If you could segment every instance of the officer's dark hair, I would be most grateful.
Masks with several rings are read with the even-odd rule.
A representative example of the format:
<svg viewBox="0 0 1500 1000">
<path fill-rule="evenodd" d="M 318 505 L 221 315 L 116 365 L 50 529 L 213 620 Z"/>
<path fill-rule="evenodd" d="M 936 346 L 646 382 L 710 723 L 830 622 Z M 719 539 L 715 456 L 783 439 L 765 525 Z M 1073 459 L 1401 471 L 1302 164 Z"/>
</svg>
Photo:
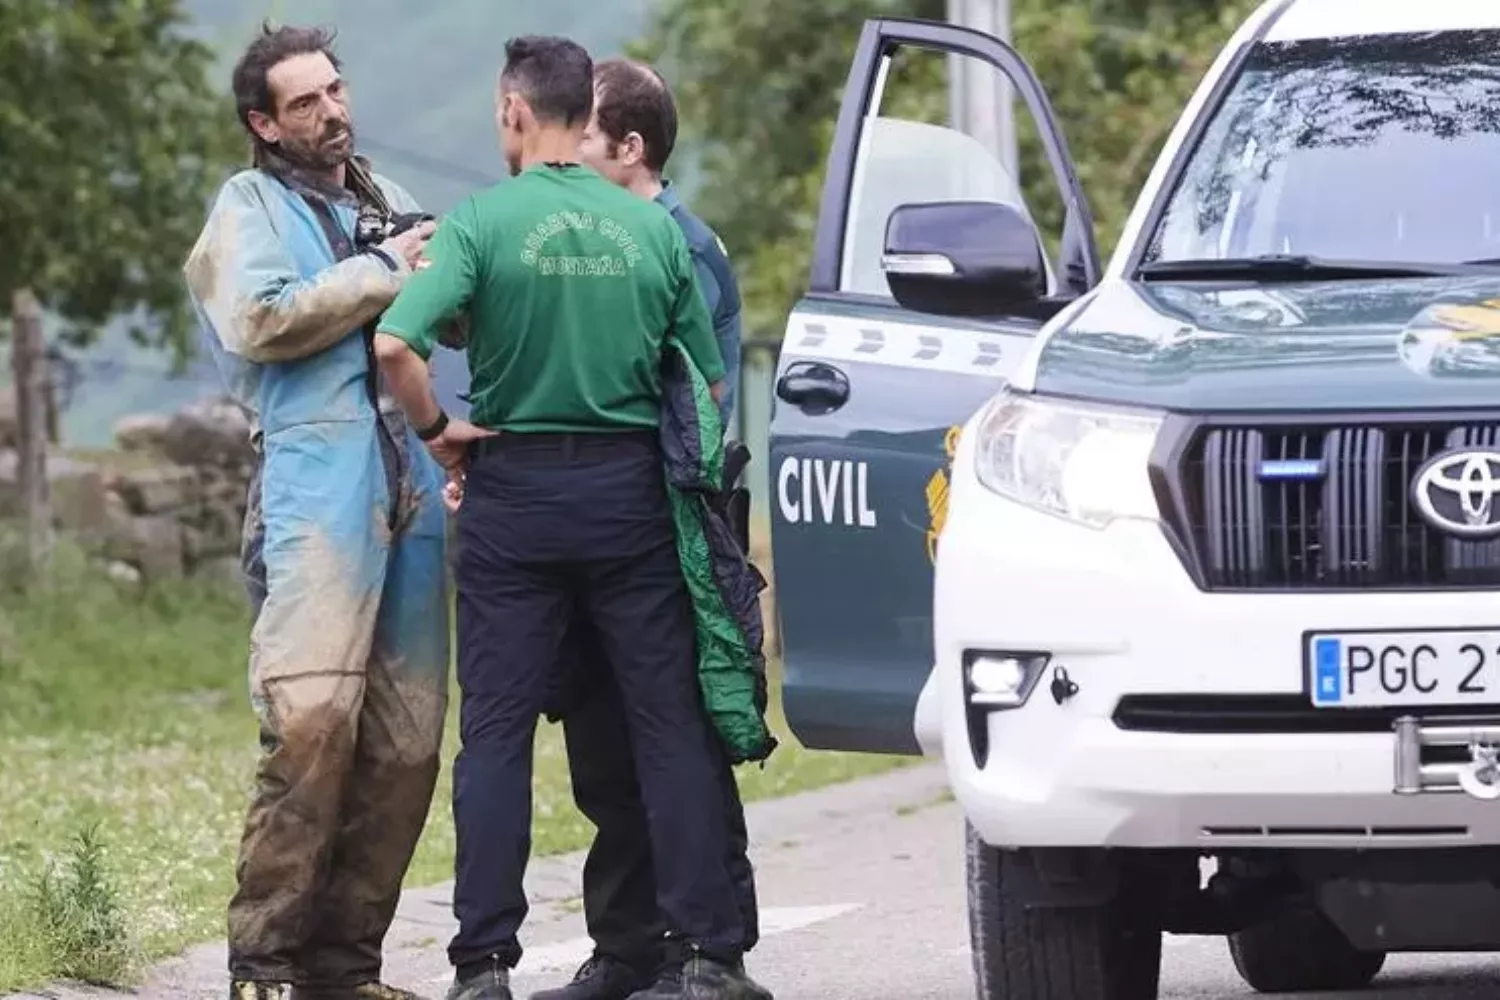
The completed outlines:
<svg viewBox="0 0 1500 1000">
<path fill-rule="evenodd" d="M 577 43 L 563 37 L 531 35 L 514 38 L 506 42 L 506 63 L 501 75 L 501 85 L 508 92 L 514 92 L 526 100 L 539 121 L 570 127 L 588 121 L 593 105 L 593 62 L 586 49 Z"/>
<path fill-rule="evenodd" d="M 341 70 L 341 64 L 333 49 L 335 31 L 326 28 L 285 26 L 273 29 L 269 21 L 264 21 L 259 33 L 251 42 L 234 67 L 232 75 L 232 87 L 239 122 L 256 139 L 248 118 L 252 110 L 271 116 L 275 110 L 268 78 L 270 70 L 285 60 L 296 56 L 321 53 L 327 57 L 336 70 Z"/>
<path fill-rule="evenodd" d="M 678 128 L 678 117 L 674 99 L 663 77 L 650 66 L 624 59 L 611 59 L 600 63 L 594 72 L 597 90 L 597 125 L 609 142 L 612 156 L 615 148 L 631 132 L 639 133 L 643 141 L 645 164 L 654 174 L 661 174 L 675 146 Z"/>
</svg>

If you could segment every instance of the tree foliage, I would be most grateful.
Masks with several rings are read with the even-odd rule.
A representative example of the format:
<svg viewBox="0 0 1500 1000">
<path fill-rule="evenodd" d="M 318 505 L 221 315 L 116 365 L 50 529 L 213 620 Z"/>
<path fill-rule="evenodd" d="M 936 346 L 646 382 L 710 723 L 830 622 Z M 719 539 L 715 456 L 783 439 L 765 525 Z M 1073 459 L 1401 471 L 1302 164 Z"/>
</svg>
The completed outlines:
<svg viewBox="0 0 1500 1000">
<path fill-rule="evenodd" d="M 64 337 L 75 344 L 90 343 L 104 323 L 125 312 L 139 319 L 133 336 L 185 354 L 188 326 L 179 267 L 201 224 L 206 201 L 228 164 L 243 151 L 230 105 L 209 80 L 215 54 L 187 33 L 178 0 L 2 0 L 0 8 L 0 290 L 6 304 L 15 290 L 29 287 L 65 325 Z"/>
<path fill-rule="evenodd" d="M 855 41 L 866 17 L 887 16 L 944 19 L 944 0 L 661 0 L 651 31 L 633 53 L 660 65 L 677 95 L 684 134 L 701 152 L 704 183 L 694 208 L 725 238 L 736 258 L 746 300 L 747 326 L 755 335 L 779 337 L 786 315 L 805 285 L 827 151 Z M 1221 46 L 1257 0 L 1230 0 L 1213 6 L 1198 0 L 1012 0 L 1012 40 L 1039 76 L 1064 131 L 1096 221 L 1101 250 L 1107 255 L 1168 131 Z M 1022 187 L 1043 229 L 1058 230 L 1060 205 L 1029 115 L 1017 102 Z M 939 122 L 946 113 L 945 73 L 927 72 L 899 94 L 900 104 L 881 113 Z"/>
</svg>

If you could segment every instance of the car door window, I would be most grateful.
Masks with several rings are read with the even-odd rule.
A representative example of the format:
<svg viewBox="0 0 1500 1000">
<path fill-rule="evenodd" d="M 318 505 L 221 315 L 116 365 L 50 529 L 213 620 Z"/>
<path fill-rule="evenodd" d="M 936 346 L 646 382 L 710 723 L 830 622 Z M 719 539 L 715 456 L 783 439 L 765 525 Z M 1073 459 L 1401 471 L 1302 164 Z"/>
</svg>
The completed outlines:
<svg viewBox="0 0 1500 1000">
<path fill-rule="evenodd" d="M 992 86 L 997 93 L 1010 93 L 1008 84 L 1001 72 L 983 62 L 922 49 L 902 49 L 894 54 L 872 102 L 873 113 L 864 120 L 856 156 L 847 217 L 839 291 L 890 299 L 891 293 L 881 264 L 888 218 L 900 204 L 951 201 L 985 201 L 1006 204 L 1035 219 L 1017 178 L 994 145 L 970 134 L 961 124 L 950 124 L 947 104 L 932 101 L 933 80 L 943 80 L 959 61 L 973 83 Z M 1049 289 L 1055 288 L 1051 263 L 1047 260 Z"/>
</svg>

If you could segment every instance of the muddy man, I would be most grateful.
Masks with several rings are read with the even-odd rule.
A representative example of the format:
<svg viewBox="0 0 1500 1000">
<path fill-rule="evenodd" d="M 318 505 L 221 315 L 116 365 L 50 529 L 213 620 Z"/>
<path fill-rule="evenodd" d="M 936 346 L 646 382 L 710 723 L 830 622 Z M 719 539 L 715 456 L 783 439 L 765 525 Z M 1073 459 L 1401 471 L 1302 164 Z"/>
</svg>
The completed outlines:
<svg viewBox="0 0 1500 1000">
<path fill-rule="evenodd" d="M 382 943 L 395 912 L 402 881 L 429 810 L 438 769 L 450 657 L 442 473 L 379 384 L 369 327 L 406 283 L 433 227 L 423 222 L 392 236 L 394 222 L 417 211 L 411 196 L 356 158 L 346 86 L 326 33 L 282 27 L 259 33 L 233 71 L 239 119 L 253 140 L 254 166 L 235 175 L 221 189 L 184 270 L 191 298 L 226 388 L 250 416 L 259 464 L 248 502 L 243 555 L 253 611 L 249 681 L 263 748 L 237 866 L 237 890 L 227 912 L 232 1000 L 414 998 L 381 982 Z"/>
</svg>

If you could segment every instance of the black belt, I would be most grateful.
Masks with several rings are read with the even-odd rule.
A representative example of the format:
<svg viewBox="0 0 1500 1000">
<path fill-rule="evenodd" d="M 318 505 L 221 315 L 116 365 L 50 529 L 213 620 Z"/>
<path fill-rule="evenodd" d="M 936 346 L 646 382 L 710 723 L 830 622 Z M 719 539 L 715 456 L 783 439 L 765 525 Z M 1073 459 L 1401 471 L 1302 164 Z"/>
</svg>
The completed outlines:
<svg viewBox="0 0 1500 1000">
<path fill-rule="evenodd" d="M 658 445 L 658 432 L 653 429 L 627 429 L 616 431 L 539 432 L 504 432 L 475 440 L 468 445 L 468 457 L 472 461 L 498 455 L 570 458 L 582 455 L 645 447 L 655 449 Z"/>
</svg>

